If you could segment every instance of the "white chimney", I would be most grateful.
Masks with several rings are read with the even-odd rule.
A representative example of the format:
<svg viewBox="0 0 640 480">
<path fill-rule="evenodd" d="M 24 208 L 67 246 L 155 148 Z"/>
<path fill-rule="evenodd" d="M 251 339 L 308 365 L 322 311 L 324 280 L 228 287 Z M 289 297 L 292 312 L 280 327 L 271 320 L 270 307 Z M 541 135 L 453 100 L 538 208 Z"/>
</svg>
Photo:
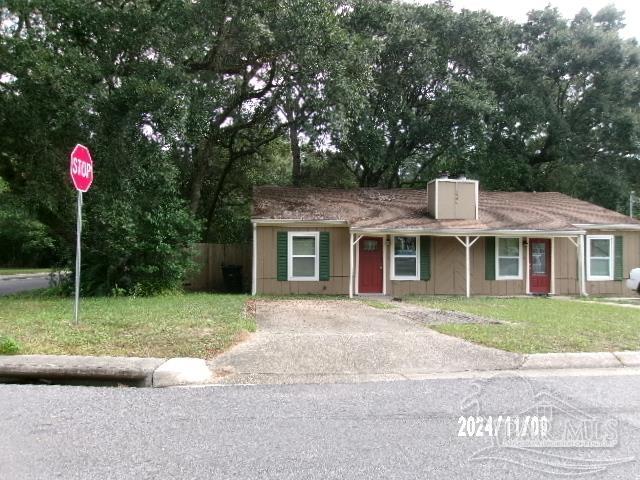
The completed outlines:
<svg viewBox="0 0 640 480">
<path fill-rule="evenodd" d="M 436 219 L 471 219 L 478 220 L 478 206 L 479 182 L 475 180 L 470 180 L 461 175 L 458 179 L 453 179 L 446 177 L 433 180 L 429 182 L 427 186 L 428 202 L 428 211 L 431 216 Z"/>
</svg>

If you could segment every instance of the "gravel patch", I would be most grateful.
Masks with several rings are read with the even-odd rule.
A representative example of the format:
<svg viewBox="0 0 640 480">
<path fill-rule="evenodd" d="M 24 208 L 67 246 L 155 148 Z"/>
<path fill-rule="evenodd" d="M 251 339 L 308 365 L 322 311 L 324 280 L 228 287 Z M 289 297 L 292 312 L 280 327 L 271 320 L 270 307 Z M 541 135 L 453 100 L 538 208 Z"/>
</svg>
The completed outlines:
<svg viewBox="0 0 640 480">
<path fill-rule="evenodd" d="M 394 314 L 428 325 L 455 324 L 499 324 L 503 322 L 462 312 L 449 311 L 436 309 L 399 309 L 393 311 Z"/>
</svg>

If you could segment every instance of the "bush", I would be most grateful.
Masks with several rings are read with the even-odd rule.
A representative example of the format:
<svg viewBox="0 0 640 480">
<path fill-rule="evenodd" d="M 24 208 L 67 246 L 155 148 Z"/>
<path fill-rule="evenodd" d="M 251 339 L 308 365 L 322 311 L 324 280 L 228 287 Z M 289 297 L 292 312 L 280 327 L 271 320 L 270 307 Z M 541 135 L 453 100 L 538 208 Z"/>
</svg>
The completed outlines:
<svg viewBox="0 0 640 480">
<path fill-rule="evenodd" d="M 86 212 L 83 237 L 81 288 L 85 295 L 127 295 L 144 296 L 181 288 L 183 279 L 193 264 L 193 243 L 198 240 L 199 227 L 178 191 L 177 170 L 162 151 L 140 139 L 129 144 L 129 151 L 119 153 L 95 149 L 96 176 L 94 185 L 84 198 Z M 69 276 L 70 283 L 75 278 L 73 274 Z M 118 165 L 106 166 L 109 161 Z M 132 159 L 123 163 L 122 158 Z M 103 166 L 99 171 L 99 159 Z"/>
<path fill-rule="evenodd" d="M 12 338 L 4 335 L 0 335 L 0 355 L 7 355 L 16 354 L 20 351 L 20 346 L 18 342 Z"/>
<path fill-rule="evenodd" d="M 0 177 L 0 265 L 18 267 L 35 267 L 50 266 L 57 260 L 56 253 L 56 244 L 45 225 L 38 221 L 33 214 L 25 206 L 23 200 L 10 193 L 7 184 Z"/>
</svg>

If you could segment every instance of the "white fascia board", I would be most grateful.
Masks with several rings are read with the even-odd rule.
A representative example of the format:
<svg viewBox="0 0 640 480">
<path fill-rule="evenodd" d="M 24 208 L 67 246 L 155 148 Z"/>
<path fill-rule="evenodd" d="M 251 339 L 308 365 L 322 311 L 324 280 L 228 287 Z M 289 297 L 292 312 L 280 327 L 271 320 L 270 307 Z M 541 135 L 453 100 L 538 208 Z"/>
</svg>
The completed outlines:
<svg viewBox="0 0 640 480">
<path fill-rule="evenodd" d="M 251 223 L 258 226 L 305 226 L 303 227 L 312 226 L 348 226 L 348 222 L 340 220 L 307 220 L 285 219 L 252 219 Z"/>
<path fill-rule="evenodd" d="M 576 227 L 581 228 L 587 230 L 630 230 L 634 231 L 636 230 L 640 230 L 640 225 L 632 224 L 575 224 Z"/>
<path fill-rule="evenodd" d="M 382 234 L 405 235 L 453 236 L 529 236 L 542 238 L 561 237 L 574 237 L 587 233 L 583 230 L 567 231 L 528 230 L 477 230 L 419 229 L 393 229 L 361 228 L 352 228 L 350 232 L 358 234 Z"/>
</svg>

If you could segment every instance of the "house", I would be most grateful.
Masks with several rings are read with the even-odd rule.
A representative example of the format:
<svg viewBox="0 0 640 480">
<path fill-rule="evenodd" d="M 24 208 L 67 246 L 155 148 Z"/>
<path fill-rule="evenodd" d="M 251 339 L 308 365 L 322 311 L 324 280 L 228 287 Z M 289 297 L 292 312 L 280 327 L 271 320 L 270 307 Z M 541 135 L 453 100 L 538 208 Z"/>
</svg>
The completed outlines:
<svg viewBox="0 0 640 480">
<path fill-rule="evenodd" d="M 367 188 L 347 190 L 310 188 L 255 187 L 252 218 L 253 236 L 252 294 L 302 294 L 313 293 L 354 295 L 379 294 L 398 296 L 409 294 L 492 295 L 553 294 L 562 295 L 628 295 L 632 293 L 624 281 L 632 268 L 640 266 L 640 222 L 624 215 L 556 192 L 482 192 L 476 180 L 443 177 L 430 182 L 426 189 L 385 189 Z"/>
</svg>

